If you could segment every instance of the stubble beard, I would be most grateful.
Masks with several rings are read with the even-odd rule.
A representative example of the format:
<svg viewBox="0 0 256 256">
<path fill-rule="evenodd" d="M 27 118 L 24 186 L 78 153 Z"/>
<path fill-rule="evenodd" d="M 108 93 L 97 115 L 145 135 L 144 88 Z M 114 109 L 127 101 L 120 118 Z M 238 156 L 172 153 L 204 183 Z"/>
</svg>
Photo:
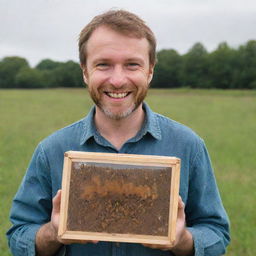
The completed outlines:
<svg viewBox="0 0 256 256">
<path fill-rule="evenodd" d="M 100 98 L 100 94 L 98 93 L 94 90 L 89 90 L 90 95 L 96 106 L 109 118 L 115 120 L 121 120 L 126 118 L 132 114 L 133 112 L 137 110 L 144 100 L 147 94 L 147 89 L 145 88 L 142 89 L 137 91 L 137 95 L 136 96 L 133 104 L 126 110 L 118 113 L 114 113 L 108 108 L 102 104 Z"/>
</svg>

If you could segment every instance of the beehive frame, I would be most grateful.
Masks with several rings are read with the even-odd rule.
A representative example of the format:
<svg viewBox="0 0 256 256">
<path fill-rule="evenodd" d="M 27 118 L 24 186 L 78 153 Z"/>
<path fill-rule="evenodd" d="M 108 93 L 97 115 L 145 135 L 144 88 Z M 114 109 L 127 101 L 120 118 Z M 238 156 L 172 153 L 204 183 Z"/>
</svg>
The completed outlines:
<svg viewBox="0 0 256 256">
<path fill-rule="evenodd" d="M 173 157 L 141 155 L 85 152 L 69 151 L 64 154 L 64 162 L 62 184 L 62 192 L 60 218 L 58 236 L 64 240 L 89 240 L 119 242 L 142 243 L 150 244 L 169 245 L 175 242 L 176 225 L 179 190 L 180 168 L 180 159 Z M 101 223 L 102 229 L 91 230 L 72 228 L 73 226 L 78 227 L 81 220 L 72 218 L 78 210 L 72 211 L 71 205 L 80 204 L 82 198 L 88 203 L 93 196 L 95 202 L 95 196 L 101 193 L 101 200 L 107 196 L 111 191 L 111 187 L 115 188 L 112 192 L 120 188 L 124 189 L 122 195 L 129 194 L 126 200 L 129 200 L 131 192 L 137 197 L 142 197 L 141 201 L 144 202 L 149 198 L 154 202 L 161 200 L 156 193 L 162 189 L 157 187 L 154 182 L 154 187 L 145 184 L 153 177 L 159 181 L 158 174 L 168 172 L 170 173 L 166 186 L 169 186 L 167 198 L 169 199 L 161 202 L 168 211 L 167 222 L 167 231 L 163 234 L 154 234 L 150 231 L 143 233 L 143 222 L 139 230 L 142 230 L 142 232 L 133 232 L 126 230 L 129 225 L 124 225 L 123 230 L 116 232 L 113 224 L 119 221 L 113 220 L 111 225 L 112 231 L 104 230 L 104 223 Z M 144 176 L 140 179 L 145 183 L 134 185 L 130 177 L 128 181 L 122 180 L 121 182 L 111 181 L 105 184 L 105 180 L 107 180 L 108 175 L 119 174 L 123 172 L 125 177 L 129 177 L 129 170 L 132 174 L 132 177 L 139 182 L 135 175 L 140 175 L 140 171 L 133 171 L 134 167 L 145 172 L 147 181 L 145 181 Z M 90 180 L 91 184 L 80 182 L 81 177 L 88 180 L 87 176 L 102 173 L 103 171 L 106 179 L 100 180 L 100 175 L 96 176 Z M 151 203 L 151 211 L 157 213 L 153 216 L 161 216 L 157 214 L 158 209 L 154 209 L 154 203 Z M 72 185 L 71 178 L 72 177 L 81 184 L 77 186 Z M 86 166 L 93 166 L 94 173 Z M 78 193 L 80 197 L 72 196 L 73 193 Z M 151 223 L 158 223 L 152 218 Z M 80 177 L 76 178 L 79 173 Z M 115 169 L 118 168 L 118 173 Z M 166 178 L 161 180 L 166 181 Z M 94 222 L 91 219 L 90 223 Z M 147 192 L 140 192 L 144 190 Z M 121 194 L 118 195 L 120 199 Z M 153 184 L 152 180 L 150 184 Z M 67 223 L 73 223 L 72 225 Z"/>
</svg>

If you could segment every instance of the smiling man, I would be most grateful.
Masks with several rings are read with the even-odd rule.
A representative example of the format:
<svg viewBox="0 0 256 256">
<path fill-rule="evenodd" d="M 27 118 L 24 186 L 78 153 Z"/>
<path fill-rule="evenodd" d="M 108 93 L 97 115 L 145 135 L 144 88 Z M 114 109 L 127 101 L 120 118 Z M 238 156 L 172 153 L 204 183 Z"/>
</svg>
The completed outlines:
<svg viewBox="0 0 256 256">
<path fill-rule="evenodd" d="M 128 33 L 116 31 L 106 25 L 97 28 L 92 34 L 86 44 L 86 58 L 85 62 L 81 62 L 85 82 L 87 83 L 90 94 L 96 105 L 95 118 L 95 123 L 97 128 L 101 135 L 109 141 L 118 149 L 129 139 L 136 135 L 144 121 L 144 112 L 142 107 L 142 103 L 146 95 L 153 74 L 154 62 L 150 64 L 149 55 L 150 48 L 147 39 L 143 37 L 137 38 Z"/>
<path fill-rule="evenodd" d="M 40 143 L 35 151 L 28 169 L 20 187 L 14 199 L 11 214 L 12 227 L 7 233 L 12 254 L 17 256 L 48 255 L 75 255 L 79 256 L 110 255 L 152 256 L 177 255 L 215 256 L 224 254 L 226 246 L 229 242 L 229 222 L 221 201 L 208 154 L 203 140 L 190 129 L 172 120 L 153 112 L 144 101 L 151 81 L 156 60 L 156 43 L 154 35 L 147 25 L 140 18 L 133 14 L 122 10 L 108 12 L 95 17 L 81 32 L 79 42 L 79 54 L 84 79 L 95 105 L 87 116 L 83 119 L 54 133 Z M 60 210 L 62 169 L 64 152 L 69 150 L 93 152 L 125 153 L 151 155 L 175 156 L 180 158 L 182 164 L 181 171 L 180 194 L 176 234 L 177 239 L 173 246 L 159 246 L 147 244 L 118 243 L 90 241 L 81 241 L 67 244 L 57 237 Z"/>
</svg>

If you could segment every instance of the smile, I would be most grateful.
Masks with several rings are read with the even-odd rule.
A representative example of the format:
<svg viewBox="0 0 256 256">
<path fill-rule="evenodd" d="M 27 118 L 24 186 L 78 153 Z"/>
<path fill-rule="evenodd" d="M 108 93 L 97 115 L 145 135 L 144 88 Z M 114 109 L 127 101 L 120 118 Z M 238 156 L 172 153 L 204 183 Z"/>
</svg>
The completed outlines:
<svg viewBox="0 0 256 256">
<path fill-rule="evenodd" d="M 106 92 L 106 93 L 109 97 L 118 99 L 123 98 L 124 98 L 130 93 L 128 92 L 122 93 L 118 93 Z"/>
</svg>

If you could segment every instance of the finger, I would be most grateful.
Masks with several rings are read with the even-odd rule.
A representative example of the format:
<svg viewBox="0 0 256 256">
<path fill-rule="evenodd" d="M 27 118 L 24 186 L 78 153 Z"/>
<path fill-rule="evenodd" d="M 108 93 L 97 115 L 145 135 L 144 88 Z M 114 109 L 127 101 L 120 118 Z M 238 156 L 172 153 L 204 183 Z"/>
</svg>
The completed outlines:
<svg viewBox="0 0 256 256">
<path fill-rule="evenodd" d="M 84 244 L 91 243 L 95 244 L 99 242 L 100 241 L 92 240 L 82 240 L 66 239 L 59 239 L 61 242 L 62 243 L 67 245 L 76 243 L 77 244 Z"/>
<path fill-rule="evenodd" d="M 178 207 L 179 208 L 184 208 L 185 205 L 183 201 L 182 200 L 181 196 L 179 196 Z"/>
<path fill-rule="evenodd" d="M 143 246 L 148 247 L 154 249 L 158 249 L 166 251 L 166 250 L 170 250 L 172 247 L 172 245 L 170 244 L 166 245 L 162 245 L 150 244 L 142 244 Z"/>
<path fill-rule="evenodd" d="M 143 246 L 148 247 L 154 249 L 155 249 L 155 245 L 149 244 L 142 244 Z"/>
<path fill-rule="evenodd" d="M 181 196 L 179 196 L 178 207 L 178 211 L 177 215 L 178 219 L 182 219 L 185 218 L 185 205 L 183 201 L 182 200 Z"/>
<path fill-rule="evenodd" d="M 59 213 L 60 211 L 61 194 L 61 190 L 58 190 L 57 194 L 55 196 L 52 201 L 53 203 L 53 211 Z"/>
<path fill-rule="evenodd" d="M 79 240 L 79 243 L 85 243 L 83 244 L 90 243 L 96 244 L 100 241 L 94 240 Z"/>
</svg>

